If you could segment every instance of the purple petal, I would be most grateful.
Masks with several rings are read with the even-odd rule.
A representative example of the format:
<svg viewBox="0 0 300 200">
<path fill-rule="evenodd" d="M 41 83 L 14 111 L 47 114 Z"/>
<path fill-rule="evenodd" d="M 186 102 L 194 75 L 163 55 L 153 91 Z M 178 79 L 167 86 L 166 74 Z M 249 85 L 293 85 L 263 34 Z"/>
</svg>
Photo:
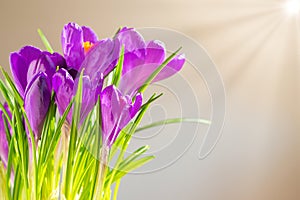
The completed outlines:
<svg viewBox="0 0 300 200">
<path fill-rule="evenodd" d="M 113 86 L 108 86 L 102 91 L 101 96 L 101 101 L 102 123 L 102 127 L 103 143 L 109 147 L 113 144 L 117 137 L 119 133 L 129 122 L 133 118 L 140 108 L 142 103 L 142 98 L 140 94 L 136 96 L 136 100 L 132 105 L 131 98 L 127 96 L 123 96 L 119 90 Z"/>
<path fill-rule="evenodd" d="M 144 59 L 136 57 L 134 53 L 125 55 L 123 66 L 122 77 L 120 84 L 120 90 L 125 94 L 129 95 L 133 97 L 137 91 L 145 82 L 154 71 L 161 65 L 165 58 L 166 51 L 165 50 L 164 44 L 159 41 L 154 40 L 147 43 L 146 51 L 146 55 Z M 154 82 L 170 77 L 181 69 L 183 65 L 185 60 L 183 55 L 178 55 L 170 61 L 166 67 L 161 71 L 153 81 Z"/>
<path fill-rule="evenodd" d="M 48 55 L 43 53 L 38 59 L 32 61 L 29 66 L 27 74 L 27 83 L 31 81 L 32 77 L 34 77 L 37 73 L 41 72 L 45 72 L 48 77 L 51 79 L 56 70 L 56 65 Z"/>
<path fill-rule="evenodd" d="M 80 124 L 82 124 L 90 112 L 94 107 L 98 99 L 98 95 L 100 94 L 102 88 L 103 82 L 103 76 L 101 77 L 99 82 L 98 85 L 94 85 L 91 80 L 89 76 L 83 76 L 82 81 L 82 102 L 80 116 Z M 79 77 L 77 77 L 74 82 L 73 96 L 75 96 L 78 88 Z"/>
<path fill-rule="evenodd" d="M 20 53 L 15 52 L 11 54 L 10 59 L 12 75 L 20 94 L 24 99 L 24 95 L 27 84 L 31 81 L 32 77 L 36 75 L 39 72 L 45 72 L 49 76 L 53 75 L 57 66 L 63 67 L 67 65 L 64 59 L 60 54 L 56 53 L 42 52 L 38 49 L 34 47 L 30 46 L 25 46 L 18 52 Z"/>
<path fill-rule="evenodd" d="M 136 66 L 132 69 L 126 73 L 122 75 L 122 77 L 120 81 L 119 87 L 123 94 L 126 94 L 131 96 L 132 97 L 136 94 L 137 90 L 142 86 L 149 77 L 160 65 L 160 63 L 147 63 L 149 64 L 145 64 L 137 66 Z M 162 70 L 156 77 L 152 82 L 156 82 L 167 78 L 173 75 L 179 71 L 182 67 L 185 61 L 185 59 L 183 55 L 179 55 L 174 58 L 174 59 L 170 61 L 166 67 L 162 69 Z"/>
<path fill-rule="evenodd" d="M 96 43 L 98 40 L 96 33 L 89 27 L 85 26 L 80 27 L 82 28 L 83 32 L 83 41 L 86 42 Z"/>
<path fill-rule="evenodd" d="M 123 76 L 120 85 L 120 90 L 124 93 L 133 96 L 135 91 L 145 83 L 148 78 L 163 61 L 165 57 L 165 51 L 164 44 L 159 41 L 150 41 L 147 45 L 146 51 L 146 55 L 145 59 L 139 58 L 134 57 L 135 54 L 130 54 L 126 55 L 124 60 L 123 67 Z"/>
<path fill-rule="evenodd" d="M 24 97 L 24 95 L 27 83 L 27 76 L 28 66 L 25 59 L 18 53 L 12 53 L 10 57 L 10 63 L 12 75 L 17 88 L 21 96 Z"/>
<path fill-rule="evenodd" d="M 52 86 L 55 93 L 56 93 L 55 98 L 58 109 L 60 114 L 63 115 L 73 96 L 73 91 L 74 83 L 73 79 L 69 73 L 64 69 L 59 69 L 54 75 L 52 78 Z M 72 112 L 71 110 L 68 114 L 67 119 L 68 122 L 71 123 L 72 116 Z"/>
<path fill-rule="evenodd" d="M 146 48 L 146 56 L 145 63 L 159 63 L 159 64 L 163 62 L 165 58 L 165 55 L 166 53 L 164 44 L 160 41 L 156 40 L 152 41 L 149 41 Z"/>
<path fill-rule="evenodd" d="M 101 99 L 102 129 L 103 143 L 109 146 L 113 143 L 114 138 L 116 138 L 118 134 L 118 128 L 120 119 L 120 115 L 123 108 L 118 107 L 119 101 L 119 95 L 120 95 L 116 88 L 113 86 L 109 86 L 103 90 L 101 94 Z"/>
<path fill-rule="evenodd" d="M 136 86 L 141 86 L 151 74 L 163 61 L 165 57 L 165 51 L 164 44 L 159 41 L 149 41 L 147 45 L 146 52 L 146 56 L 144 57 L 137 57 L 136 54 L 132 53 L 126 53 L 124 57 L 123 68 L 122 73 L 123 75 L 131 71 L 132 75 L 131 77 L 134 78 L 137 74 L 139 77 L 137 81 L 135 81 L 138 85 Z M 139 69 L 133 69 L 135 68 L 141 68 Z"/>
<path fill-rule="evenodd" d="M 35 135 L 36 139 L 39 139 L 40 137 L 44 121 L 50 104 L 51 95 L 51 91 L 50 84 L 48 78 L 46 74 L 42 72 L 40 72 L 32 79 L 31 83 L 27 86 L 25 94 L 24 105 L 25 110 L 30 124 L 33 131 Z"/>
<path fill-rule="evenodd" d="M 113 86 L 108 86 L 102 91 L 101 96 L 101 105 L 102 123 L 102 131 L 103 139 L 106 140 L 113 129 L 115 121 L 114 117 L 116 116 L 112 115 L 112 106 L 111 97 L 113 93 L 117 93 L 116 92 Z"/>
<path fill-rule="evenodd" d="M 138 66 L 143 65 L 145 61 L 145 58 L 144 57 L 140 57 L 135 54 L 136 53 L 129 52 L 124 54 L 124 59 L 123 63 L 122 74 L 125 74 L 130 71 L 134 68 Z"/>
<path fill-rule="evenodd" d="M 40 54 L 41 54 L 41 50 L 35 47 L 31 46 L 26 46 L 22 48 L 21 48 L 19 52 L 20 55 L 23 56 L 24 60 L 25 58 L 28 65 L 31 61 L 32 61 L 39 58 Z"/>
<path fill-rule="evenodd" d="M 121 93 L 126 94 L 132 97 L 134 96 L 136 92 L 145 82 L 149 77 L 155 70 L 155 69 L 160 65 L 155 63 L 153 64 L 144 64 L 137 66 L 136 66 L 125 74 L 123 74 L 121 80 L 120 79 L 119 89 L 123 92 Z"/>
<path fill-rule="evenodd" d="M 125 53 L 128 52 L 136 52 L 138 57 L 142 56 L 145 52 L 140 50 L 142 50 L 145 49 L 146 45 L 144 39 L 141 34 L 136 31 L 135 29 L 131 28 L 124 27 L 118 32 L 117 37 L 119 40 L 121 44 L 125 46 Z"/>
<path fill-rule="evenodd" d="M 72 68 L 63 68 L 66 69 L 71 76 L 72 76 L 73 80 L 77 77 L 78 73 L 78 71 Z"/>
<path fill-rule="evenodd" d="M 78 25 L 74 23 L 70 23 L 66 25 L 65 24 L 62 34 L 61 39 L 62 37 L 62 43 L 63 53 L 66 60 L 67 65 L 77 70 L 78 70 L 82 63 L 84 59 L 84 50 L 82 44 L 83 46 L 83 32 L 82 28 Z"/>
<path fill-rule="evenodd" d="M 118 38 L 120 42 L 125 48 L 124 58 L 123 67 L 122 73 L 124 74 L 131 70 L 133 68 L 144 63 L 145 62 L 146 44 L 143 37 L 135 29 L 131 28 L 124 27 L 118 32 L 116 37 Z"/>
<path fill-rule="evenodd" d="M 156 77 L 153 81 L 154 82 L 156 82 L 167 78 L 173 75 L 179 71 L 180 71 L 183 66 L 185 62 L 185 58 L 184 54 L 180 54 L 173 58 L 167 65 Z"/>
<path fill-rule="evenodd" d="M 106 39 L 100 41 L 93 46 L 86 55 L 86 56 L 82 64 L 81 69 L 85 68 L 85 75 L 89 75 L 93 83 L 101 73 L 105 76 L 114 68 L 118 60 L 120 49 L 120 44 L 118 40 L 118 39 Z"/>
<path fill-rule="evenodd" d="M 83 76 L 82 81 L 82 101 L 80 117 L 80 123 L 82 123 L 88 115 L 96 103 L 96 97 L 95 99 L 96 93 L 96 88 L 94 88 L 89 77 L 87 76 Z M 76 92 L 75 90 L 74 92 Z"/>
<path fill-rule="evenodd" d="M 58 66 L 61 68 L 67 68 L 67 65 L 65 60 L 63 56 L 58 53 L 55 52 L 52 54 L 48 52 L 44 51 L 45 52 L 41 52 L 46 55 L 50 58 L 53 63 L 56 69 L 57 65 Z"/>
<path fill-rule="evenodd" d="M 135 101 L 131 108 L 130 107 L 130 112 L 131 118 L 133 118 L 139 110 L 142 105 L 142 94 L 138 93 L 136 96 Z"/>
<path fill-rule="evenodd" d="M 30 46 L 26 46 L 22 48 L 21 48 L 19 52 L 13 52 L 10 56 L 10 62 L 13 78 L 16 84 L 16 86 L 21 96 L 23 97 L 24 95 L 27 83 L 27 73 L 30 62 L 31 62 L 36 59 L 41 55 L 41 51 L 38 49 L 34 47 Z"/>
</svg>

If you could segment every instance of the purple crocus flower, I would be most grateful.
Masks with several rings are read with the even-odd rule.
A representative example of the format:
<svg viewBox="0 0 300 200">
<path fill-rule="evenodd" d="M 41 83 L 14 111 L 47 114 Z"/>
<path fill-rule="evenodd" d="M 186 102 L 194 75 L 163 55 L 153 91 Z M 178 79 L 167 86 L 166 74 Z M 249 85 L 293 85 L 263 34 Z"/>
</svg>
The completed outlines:
<svg viewBox="0 0 300 200">
<path fill-rule="evenodd" d="M 37 140 L 40 136 L 44 120 L 49 107 L 51 95 L 51 81 L 52 77 L 56 70 L 57 66 L 61 67 L 65 67 L 66 64 L 64 58 L 60 54 L 56 53 L 52 54 L 31 46 L 24 46 L 19 52 L 15 52 L 11 54 L 10 58 L 12 75 L 17 88 L 21 96 L 23 97 L 25 110 L 31 126 Z"/>
<path fill-rule="evenodd" d="M 78 76 L 74 81 L 72 77 L 68 72 L 68 71 L 64 69 L 59 69 L 55 74 L 52 79 L 52 83 L 53 89 L 56 94 L 56 103 L 58 107 L 59 112 L 61 115 L 64 113 L 72 98 L 76 94 L 77 90 L 78 80 L 79 82 Z M 96 104 L 97 100 L 97 94 L 101 93 L 103 78 L 100 77 L 101 80 L 97 87 L 94 87 L 91 81 L 89 76 L 83 76 L 82 85 L 82 103 L 80 117 L 81 124 L 85 118 L 92 109 L 95 104 Z M 67 117 L 68 123 L 71 123 L 72 117 L 72 108 Z"/>
<path fill-rule="evenodd" d="M 97 97 L 101 91 L 103 83 L 103 78 L 113 70 L 117 62 L 120 50 L 120 44 L 117 38 L 111 39 L 98 40 L 96 35 L 91 28 L 84 26 L 80 26 L 74 23 L 65 24 L 62 34 L 62 45 L 65 58 L 67 63 L 68 69 L 72 68 L 79 71 L 84 70 L 82 93 L 83 93 L 83 101 L 81 111 L 81 121 L 86 117 L 96 103 Z M 69 104 L 71 99 L 75 94 L 77 90 L 78 77 L 74 78 L 65 70 L 61 69 L 55 73 L 52 80 L 53 88 L 56 94 L 56 101 L 60 114 L 63 113 Z M 67 121 L 71 123 L 72 110 L 67 117 Z"/>
<path fill-rule="evenodd" d="M 61 115 L 63 115 L 73 96 L 74 92 L 73 90 L 74 86 L 74 81 L 72 77 L 68 72 L 66 69 L 59 69 L 54 75 L 52 79 L 52 86 L 55 93 L 56 93 L 55 98 L 58 110 Z M 67 118 L 67 122 L 71 123 L 72 116 L 72 112 L 69 112 Z"/>
<path fill-rule="evenodd" d="M 139 110 L 142 104 L 142 95 L 137 93 L 134 104 L 131 99 L 128 95 L 124 95 L 113 85 L 107 87 L 102 91 L 100 95 L 101 101 L 102 123 L 102 137 L 103 145 L 106 145 L 107 147 L 111 147 L 120 132 L 136 114 Z"/>
<path fill-rule="evenodd" d="M 66 60 L 68 66 L 77 70 L 79 70 L 87 52 L 98 40 L 97 36 L 92 29 L 88 28 L 90 27 L 82 26 L 82 27 L 75 23 L 70 23 L 66 25 L 65 25 L 62 32 L 61 36 L 61 40 L 63 49 L 63 53 Z"/>
<path fill-rule="evenodd" d="M 39 72 L 39 73 L 35 75 L 32 79 L 32 80 L 26 89 L 25 93 L 24 106 L 29 122 L 33 131 L 35 135 L 35 139 L 39 139 L 42 131 L 44 121 L 50 104 L 51 94 L 51 88 L 49 79 L 46 73 L 42 72 Z"/>
<path fill-rule="evenodd" d="M 95 105 L 98 99 L 98 97 L 102 89 L 103 83 L 103 76 L 99 77 L 99 84 L 95 87 L 92 82 L 92 81 L 89 76 L 83 76 L 82 81 L 82 102 L 80 116 L 80 123 L 82 123 L 83 122 L 85 118 L 93 108 Z M 74 96 L 76 92 L 77 91 L 77 87 L 79 79 L 75 79 L 75 85 Z"/>
<path fill-rule="evenodd" d="M 56 53 L 50 54 L 49 52 L 43 51 L 35 47 L 29 46 L 25 46 L 18 52 L 13 52 L 10 57 L 11 69 L 14 81 L 19 92 L 22 97 L 24 98 L 25 91 L 27 86 L 35 75 L 40 72 L 45 72 L 50 78 L 55 73 L 57 65 L 64 68 L 66 64 L 64 58 L 60 54 Z"/>
<path fill-rule="evenodd" d="M 5 114 L 4 116 L 2 109 L 1 111 L 0 109 L 0 158 L 5 167 L 7 166 L 8 158 L 8 152 L 9 150 L 8 143 L 5 130 L 4 120 L 6 120 Z M 9 115 L 10 119 L 11 118 L 11 114 L 8 108 L 7 102 L 6 104 L 5 102 L 4 107 L 6 111 Z"/>
<path fill-rule="evenodd" d="M 112 39 L 108 39 L 98 40 L 97 36 L 91 28 L 84 26 L 80 26 L 75 23 L 70 23 L 65 25 L 62 33 L 62 45 L 64 56 L 66 60 L 68 67 L 81 71 L 84 67 L 85 71 L 84 74 L 89 76 L 94 84 L 98 84 L 100 74 L 104 74 L 102 75 L 105 76 L 112 71 L 116 64 L 119 56 L 120 48 L 120 44 L 117 38 Z"/>
<path fill-rule="evenodd" d="M 124 94 L 128 94 L 132 96 L 136 93 L 138 89 L 142 86 L 147 79 L 163 62 L 166 58 L 166 51 L 163 43 L 159 41 L 155 40 L 145 42 L 143 38 L 135 29 L 125 27 L 119 31 L 116 37 L 118 38 L 121 44 L 125 46 L 125 50 L 123 67 L 122 76 L 120 83 L 120 89 Z M 174 57 L 167 65 L 156 77 L 153 81 L 154 82 L 167 78 L 178 72 L 182 67 L 185 61 L 184 55 L 181 54 Z"/>
</svg>

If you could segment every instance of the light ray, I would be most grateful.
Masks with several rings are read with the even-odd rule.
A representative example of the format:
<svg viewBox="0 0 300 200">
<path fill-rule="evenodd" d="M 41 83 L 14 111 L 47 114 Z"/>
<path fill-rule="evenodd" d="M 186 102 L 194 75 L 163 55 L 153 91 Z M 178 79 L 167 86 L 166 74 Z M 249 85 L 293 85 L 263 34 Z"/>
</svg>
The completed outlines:
<svg viewBox="0 0 300 200">
<path fill-rule="evenodd" d="M 290 0 L 286 2 L 284 6 L 286 10 L 286 12 L 290 15 L 298 15 L 300 10 L 300 1 L 298 0 Z"/>
</svg>

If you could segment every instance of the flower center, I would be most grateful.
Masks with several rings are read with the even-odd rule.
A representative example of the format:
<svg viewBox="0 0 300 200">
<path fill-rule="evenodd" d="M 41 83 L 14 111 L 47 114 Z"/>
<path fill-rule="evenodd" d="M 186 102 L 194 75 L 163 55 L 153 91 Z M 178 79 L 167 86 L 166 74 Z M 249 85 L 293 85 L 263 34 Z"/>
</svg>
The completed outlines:
<svg viewBox="0 0 300 200">
<path fill-rule="evenodd" d="M 88 41 L 83 43 L 84 53 L 87 53 L 94 44 Z"/>
</svg>

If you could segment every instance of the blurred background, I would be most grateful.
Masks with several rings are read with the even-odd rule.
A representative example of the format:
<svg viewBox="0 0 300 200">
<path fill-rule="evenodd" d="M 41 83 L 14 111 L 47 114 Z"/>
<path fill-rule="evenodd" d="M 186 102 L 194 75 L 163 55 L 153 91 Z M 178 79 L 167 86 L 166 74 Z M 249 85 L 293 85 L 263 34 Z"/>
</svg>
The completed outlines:
<svg viewBox="0 0 300 200">
<path fill-rule="evenodd" d="M 173 161 L 176 156 L 183 155 L 169 166 L 151 173 L 131 174 L 122 180 L 119 195 L 120 200 L 154 199 L 223 200 L 287 200 L 300 200 L 300 39 L 299 3 L 282 0 L 147 0 L 107 1 L 94 0 L 12 1 L 0 0 L 0 64 L 9 70 L 9 53 L 29 44 L 43 48 L 36 30 L 41 28 L 55 49 L 61 53 L 60 36 L 63 25 L 71 21 L 92 27 L 98 34 L 99 38 L 111 37 L 120 26 L 141 27 L 158 27 L 176 30 L 198 42 L 209 54 L 203 59 L 211 59 L 221 74 L 226 92 L 226 116 L 221 138 L 213 152 L 203 160 L 199 160 L 199 151 L 207 126 L 194 124 L 182 125 L 179 132 L 177 126 L 170 126 L 162 130 L 154 130 L 152 137 L 146 137 L 151 131 L 140 133 L 145 137 L 143 143 L 150 144 L 157 159 L 151 167 L 162 167 L 164 161 Z M 211 109 L 205 85 L 200 76 L 197 77 L 188 63 L 179 75 L 163 82 L 163 86 L 155 85 L 149 91 L 171 87 L 177 93 L 186 92 L 182 97 L 192 95 L 191 105 L 188 100 L 180 98 L 180 110 L 176 110 L 176 101 L 167 95 L 155 106 L 151 110 L 154 116 L 185 116 L 209 118 Z M 140 145 L 142 136 L 134 140 L 131 148 Z M 168 143 L 171 148 L 161 154 L 157 153 L 158 149 L 163 149 Z M 177 80 L 182 80 L 188 87 L 178 86 Z M 180 140 L 188 142 L 182 146 Z M 199 105 L 196 110 L 192 105 Z M 178 140 L 171 140 L 174 136 Z"/>
</svg>

